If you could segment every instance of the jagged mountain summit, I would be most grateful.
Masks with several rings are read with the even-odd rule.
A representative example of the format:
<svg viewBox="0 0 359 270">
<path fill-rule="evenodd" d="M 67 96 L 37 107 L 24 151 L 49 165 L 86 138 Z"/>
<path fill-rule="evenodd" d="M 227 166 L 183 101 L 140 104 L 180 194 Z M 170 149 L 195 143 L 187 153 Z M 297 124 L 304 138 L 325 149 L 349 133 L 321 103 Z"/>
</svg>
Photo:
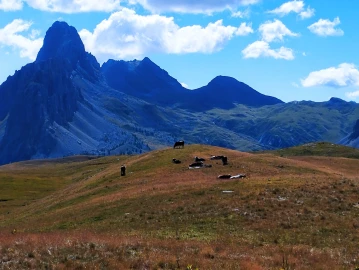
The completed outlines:
<svg viewBox="0 0 359 270">
<path fill-rule="evenodd" d="M 34 158 L 58 157 L 65 155 L 84 153 L 98 154 L 102 151 L 116 150 L 116 144 L 124 144 L 128 141 L 138 141 L 130 133 L 122 131 L 116 126 L 108 121 L 103 121 L 104 113 L 96 109 L 95 102 L 89 102 L 89 96 L 94 96 L 96 91 L 107 88 L 100 73 L 100 66 L 94 57 L 86 52 L 83 44 L 76 30 L 64 22 L 55 22 L 46 33 L 44 44 L 39 53 L 35 62 L 27 65 L 6 80 L 0 87 L 0 105 L 2 109 L 0 115 L 0 164 Z M 117 142 L 106 142 L 106 134 L 112 134 Z M 137 151 L 141 152 L 147 147 L 140 145 Z M 129 143 L 129 152 L 135 150 Z"/>
<path fill-rule="evenodd" d="M 284 103 L 279 99 L 261 94 L 249 86 L 230 77 L 218 76 L 207 85 L 198 89 L 190 90 L 183 88 L 181 84 L 147 57 L 142 60 L 126 61 L 109 60 L 101 66 L 93 55 L 87 52 L 75 28 L 64 22 L 55 22 L 48 30 L 35 62 L 28 64 L 7 79 L 0 87 L 0 164 L 29 159 L 59 157 L 77 154 L 87 154 L 102 155 L 126 153 L 138 153 L 172 145 L 174 141 L 181 139 L 189 143 L 208 144 L 242 150 L 257 150 L 281 148 L 316 141 L 324 141 L 337 142 L 351 131 L 353 124 L 359 117 L 358 104 L 335 99 L 323 103 L 307 102 L 298 102 Z"/>
</svg>

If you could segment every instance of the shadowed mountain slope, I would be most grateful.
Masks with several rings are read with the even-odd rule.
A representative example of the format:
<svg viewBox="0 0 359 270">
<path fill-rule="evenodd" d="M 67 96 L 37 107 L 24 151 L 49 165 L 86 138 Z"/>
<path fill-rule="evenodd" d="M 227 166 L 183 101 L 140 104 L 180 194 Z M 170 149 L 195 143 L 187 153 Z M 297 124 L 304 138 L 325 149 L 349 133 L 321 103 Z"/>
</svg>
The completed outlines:
<svg viewBox="0 0 359 270">
<path fill-rule="evenodd" d="M 200 110 L 207 110 L 213 108 L 220 108 L 227 109 L 234 108 L 236 104 L 241 104 L 253 107 L 258 107 L 283 103 L 282 101 L 276 98 L 264 95 L 255 90 L 242 82 L 240 82 L 231 77 L 223 76 L 218 76 L 211 81 L 208 85 L 192 91 L 192 97 L 188 102 L 192 105 L 188 106 Z"/>
<path fill-rule="evenodd" d="M 35 62 L 27 65 L 10 77 L 0 87 L 0 108 L 2 108 L 0 112 L 0 164 L 33 158 L 52 157 L 67 155 L 77 153 L 100 153 L 101 145 L 106 133 L 112 134 L 119 144 L 122 141 L 136 141 L 132 134 L 123 132 L 109 121 L 103 121 L 104 113 L 97 109 L 95 102 L 89 102 L 89 97 L 93 97 L 102 88 L 105 92 L 106 86 L 103 82 L 99 64 L 93 56 L 85 52 L 83 44 L 75 28 L 69 26 L 63 22 L 55 22 L 47 32 L 41 49 Z M 117 147 L 104 144 L 103 151 L 113 150 Z M 141 145 L 139 151 L 146 148 Z"/>
<path fill-rule="evenodd" d="M 195 111 L 205 111 L 209 109 L 216 108 L 228 109 L 235 107 L 235 103 L 244 105 L 257 107 L 282 103 L 282 101 L 273 97 L 263 95 L 247 85 L 233 78 L 224 76 L 219 76 L 214 79 L 206 86 L 193 90 L 184 89 L 181 84 L 164 70 L 159 67 L 146 57 L 141 61 L 136 60 L 128 62 L 110 60 L 103 64 L 101 69 L 109 86 L 115 89 L 140 98 L 146 101 L 163 106 L 172 106 Z"/>
<path fill-rule="evenodd" d="M 182 87 L 180 83 L 166 72 L 146 57 L 141 61 L 136 60 L 127 62 L 125 61 L 120 61 L 110 60 L 102 65 L 101 69 L 108 85 L 113 88 L 130 95 L 140 98 L 149 102 L 161 105 L 170 106 L 178 102 L 178 98 L 184 95 L 189 91 Z"/>
<path fill-rule="evenodd" d="M 353 147 L 359 148 L 359 119 L 358 119 L 355 124 L 351 133 L 343 138 L 340 142 L 342 144 Z"/>
</svg>

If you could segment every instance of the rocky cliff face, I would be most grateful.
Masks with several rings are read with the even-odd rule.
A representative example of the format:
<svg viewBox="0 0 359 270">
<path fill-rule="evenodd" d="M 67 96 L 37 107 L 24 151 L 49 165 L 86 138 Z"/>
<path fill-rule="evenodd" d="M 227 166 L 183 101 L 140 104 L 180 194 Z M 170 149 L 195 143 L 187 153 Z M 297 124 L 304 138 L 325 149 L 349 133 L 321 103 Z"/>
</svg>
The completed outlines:
<svg viewBox="0 0 359 270">
<path fill-rule="evenodd" d="M 46 33 L 43 45 L 38 54 L 35 62 L 37 63 L 53 59 L 60 59 L 68 64 L 67 68 L 75 70 L 88 80 L 95 82 L 100 76 L 100 66 L 94 56 L 86 52 L 84 45 L 76 29 L 65 22 L 61 22 L 57 21 L 50 27 Z"/>
<path fill-rule="evenodd" d="M 344 145 L 354 147 L 359 148 L 359 119 L 358 119 L 355 124 L 351 133 L 342 139 L 339 143 Z"/>
<path fill-rule="evenodd" d="M 43 46 L 40 51 L 35 62 L 27 65 L 10 77 L 0 87 L 0 164 L 29 159 L 36 157 L 53 157 L 71 154 L 88 153 L 103 153 L 116 148 L 116 144 L 103 142 L 104 138 L 109 134 L 124 145 L 125 138 L 145 147 L 134 138 L 102 119 L 103 116 L 94 103 L 90 103 L 84 96 L 91 96 L 95 95 L 92 91 L 106 88 L 100 71 L 100 67 L 95 58 L 86 52 L 76 29 L 63 22 L 55 22 L 51 28 L 47 31 Z M 99 123 L 89 123 L 91 119 Z"/>
<path fill-rule="evenodd" d="M 3 86 L 0 91 L 5 92 L 12 93 L 11 102 L 12 103 L 8 112 L 9 115 L 3 139 L 0 145 L 0 152 L 6 154 L 0 156 L 0 163 L 25 159 L 29 159 L 33 155 L 40 152 L 46 155 L 50 153 L 54 142 L 48 129 L 55 122 L 61 125 L 65 125 L 72 120 L 74 114 L 77 109 L 78 103 L 83 100 L 79 89 L 74 86 L 70 78 L 72 71 L 68 63 L 56 59 L 30 64 L 24 67 L 13 76 L 11 81 Z"/>
<path fill-rule="evenodd" d="M 359 118 L 356 122 L 355 126 L 354 124 L 353 132 L 350 134 L 349 139 L 350 140 L 354 140 L 359 139 Z"/>
</svg>

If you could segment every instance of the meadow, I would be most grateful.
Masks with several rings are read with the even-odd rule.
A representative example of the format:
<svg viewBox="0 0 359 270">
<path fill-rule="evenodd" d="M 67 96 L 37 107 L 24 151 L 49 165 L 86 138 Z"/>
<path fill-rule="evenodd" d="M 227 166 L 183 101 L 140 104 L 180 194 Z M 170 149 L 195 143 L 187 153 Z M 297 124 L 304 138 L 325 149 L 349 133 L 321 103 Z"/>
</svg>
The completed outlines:
<svg viewBox="0 0 359 270">
<path fill-rule="evenodd" d="M 300 149 L 288 149 L 281 152 L 247 153 L 204 145 L 186 145 L 184 149 L 163 149 L 140 155 L 103 157 L 99 158 L 81 157 L 21 162 L 0 167 L 0 269 L 329 269 L 355 269 L 359 264 L 359 167 L 358 150 L 339 147 L 335 151 L 332 144 L 310 144 L 311 153 L 305 152 L 305 145 Z M 206 158 L 212 168 L 188 169 L 195 156 Z M 221 174 L 234 174 L 245 173 L 247 178 L 226 180 L 216 178 Z M 229 163 L 226 167 L 218 160 L 208 160 L 211 155 L 227 155 Z M 123 163 L 127 168 L 127 176 L 120 176 L 120 168 Z M 171 163 L 173 157 L 182 160 L 181 164 Z M 331 155 L 320 154 L 326 151 Z M 350 153 L 349 157 L 342 153 Z"/>
</svg>

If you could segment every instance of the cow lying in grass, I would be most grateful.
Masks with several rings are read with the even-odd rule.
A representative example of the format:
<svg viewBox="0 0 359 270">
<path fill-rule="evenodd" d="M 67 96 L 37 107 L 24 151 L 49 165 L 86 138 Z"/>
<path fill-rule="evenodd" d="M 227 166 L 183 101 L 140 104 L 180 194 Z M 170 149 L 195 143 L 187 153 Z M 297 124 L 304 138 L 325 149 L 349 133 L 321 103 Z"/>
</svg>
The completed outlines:
<svg viewBox="0 0 359 270">
<path fill-rule="evenodd" d="M 176 164 L 180 164 L 182 162 L 179 160 L 174 158 L 173 157 L 172 162 Z"/>
<path fill-rule="evenodd" d="M 209 168 L 213 166 L 209 164 L 205 164 L 201 161 L 199 162 L 195 162 L 189 165 L 189 169 L 202 168 Z"/>
<path fill-rule="evenodd" d="M 240 174 L 232 176 L 233 175 L 227 174 L 223 174 L 225 175 L 220 175 L 219 174 L 218 179 L 237 179 L 244 178 L 247 176 L 244 174 Z"/>
</svg>

